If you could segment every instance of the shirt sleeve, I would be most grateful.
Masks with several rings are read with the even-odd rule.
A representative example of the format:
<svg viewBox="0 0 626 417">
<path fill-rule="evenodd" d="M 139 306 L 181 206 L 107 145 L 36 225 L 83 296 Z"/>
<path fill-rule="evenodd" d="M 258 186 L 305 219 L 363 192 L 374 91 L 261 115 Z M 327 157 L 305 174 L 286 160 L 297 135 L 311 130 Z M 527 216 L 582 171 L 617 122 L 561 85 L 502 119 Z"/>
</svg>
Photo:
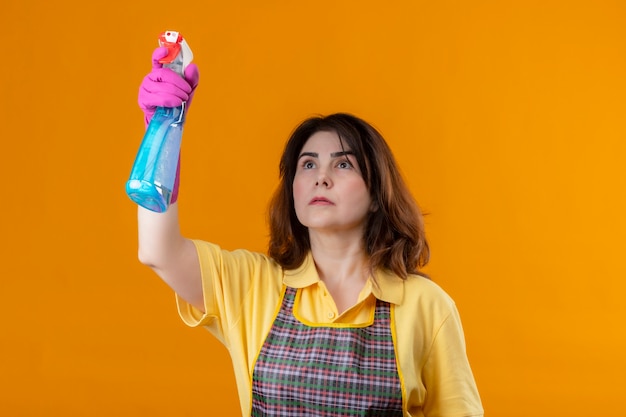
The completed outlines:
<svg viewBox="0 0 626 417">
<path fill-rule="evenodd" d="M 426 396 L 424 404 L 424 415 L 430 417 L 460 417 L 483 416 L 483 410 L 480 398 L 467 356 L 464 335 L 458 311 L 453 303 L 451 309 L 443 320 L 434 337 L 432 345 L 423 369 L 423 379 L 426 390 Z"/>
<path fill-rule="evenodd" d="M 223 343 L 229 345 L 226 336 L 229 328 L 238 320 L 247 294 L 252 290 L 254 285 L 258 286 L 261 280 L 268 278 L 267 269 L 276 270 L 274 262 L 264 255 L 259 253 L 243 250 L 227 251 L 214 244 L 202 241 L 194 241 L 200 262 L 204 302 L 204 313 L 191 305 L 177 295 L 177 304 L 180 317 L 190 327 L 204 326 Z"/>
</svg>

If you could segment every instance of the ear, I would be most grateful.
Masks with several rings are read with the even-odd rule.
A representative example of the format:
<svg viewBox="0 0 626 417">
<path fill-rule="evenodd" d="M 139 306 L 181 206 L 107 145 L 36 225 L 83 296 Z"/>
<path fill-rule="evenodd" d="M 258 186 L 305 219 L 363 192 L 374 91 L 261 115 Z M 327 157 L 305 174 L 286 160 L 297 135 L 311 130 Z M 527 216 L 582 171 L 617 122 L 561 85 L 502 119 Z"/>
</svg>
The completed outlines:
<svg viewBox="0 0 626 417">
<path fill-rule="evenodd" d="M 370 212 L 373 213 L 378 211 L 379 210 L 379 206 L 378 202 L 374 201 L 372 201 L 370 207 Z"/>
</svg>

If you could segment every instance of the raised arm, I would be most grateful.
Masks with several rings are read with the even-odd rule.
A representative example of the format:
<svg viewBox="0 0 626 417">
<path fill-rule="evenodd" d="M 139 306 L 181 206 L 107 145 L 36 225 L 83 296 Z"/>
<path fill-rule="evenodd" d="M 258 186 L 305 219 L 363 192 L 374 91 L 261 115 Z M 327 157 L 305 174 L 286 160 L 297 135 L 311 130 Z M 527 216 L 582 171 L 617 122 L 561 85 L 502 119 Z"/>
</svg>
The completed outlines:
<svg viewBox="0 0 626 417">
<path fill-rule="evenodd" d="M 177 191 L 176 184 L 172 199 L 173 203 L 165 213 L 156 213 L 138 206 L 138 234 L 139 246 L 138 255 L 140 262 L 150 267 L 181 297 L 195 307 L 204 310 L 200 266 L 195 246 L 192 241 L 181 235 L 178 218 Z M 152 71 L 143 79 L 139 93 L 139 104 L 145 116 L 144 120 L 147 127 L 157 107 L 179 107 L 183 101 L 187 102 L 186 109 L 188 110 L 199 79 L 198 68 L 192 63 L 185 70 L 185 79 L 157 62 L 167 54 L 167 48 L 157 48 L 152 55 Z"/>
<path fill-rule="evenodd" d="M 178 220 L 178 204 L 174 202 L 165 213 L 156 213 L 138 206 L 138 229 L 139 249 L 138 254 L 140 262 L 152 268 L 156 273 L 168 285 L 181 297 L 196 308 L 204 310 L 200 269 L 197 253 L 193 242 L 181 235 Z"/>
</svg>

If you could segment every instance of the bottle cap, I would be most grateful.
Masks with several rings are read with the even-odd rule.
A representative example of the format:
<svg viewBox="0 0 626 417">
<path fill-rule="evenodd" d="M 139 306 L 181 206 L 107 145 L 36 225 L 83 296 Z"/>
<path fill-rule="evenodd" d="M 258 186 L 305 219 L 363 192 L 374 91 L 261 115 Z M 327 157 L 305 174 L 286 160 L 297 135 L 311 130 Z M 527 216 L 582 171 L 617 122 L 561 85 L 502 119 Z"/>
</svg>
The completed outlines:
<svg viewBox="0 0 626 417">
<path fill-rule="evenodd" d="M 172 63 L 180 53 L 182 60 L 184 70 L 193 58 L 193 54 L 186 41 L 180 33 L 176 31 L 169 31 L 169 30 L 160 34 L 159 39 L 159 45 L 168 48 L 168 55 L 158 61 L 161 63 L 166 64 Z"/>
</svg>

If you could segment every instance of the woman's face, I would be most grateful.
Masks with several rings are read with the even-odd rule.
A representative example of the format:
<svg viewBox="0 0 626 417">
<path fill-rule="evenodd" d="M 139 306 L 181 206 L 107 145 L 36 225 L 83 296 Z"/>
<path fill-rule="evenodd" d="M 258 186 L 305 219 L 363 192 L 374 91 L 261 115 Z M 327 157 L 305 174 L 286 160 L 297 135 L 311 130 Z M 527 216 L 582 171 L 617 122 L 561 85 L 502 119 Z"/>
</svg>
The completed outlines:
<svg viewBox="0 0 626 417">
<path fill-rule="evenodd" d="M 300 152 L 293 184 L 293 194 L 296 214 L 299 221 L 311 231 L 335 232 L 356 231 L 364 232 L 367 215 L 372 205 L 370 195 L 355 158 L 350 149 L 342 146 L 338 135 L 334 132 L 321 131 L 312 135 L 307 141 Z"/>
</svg>

